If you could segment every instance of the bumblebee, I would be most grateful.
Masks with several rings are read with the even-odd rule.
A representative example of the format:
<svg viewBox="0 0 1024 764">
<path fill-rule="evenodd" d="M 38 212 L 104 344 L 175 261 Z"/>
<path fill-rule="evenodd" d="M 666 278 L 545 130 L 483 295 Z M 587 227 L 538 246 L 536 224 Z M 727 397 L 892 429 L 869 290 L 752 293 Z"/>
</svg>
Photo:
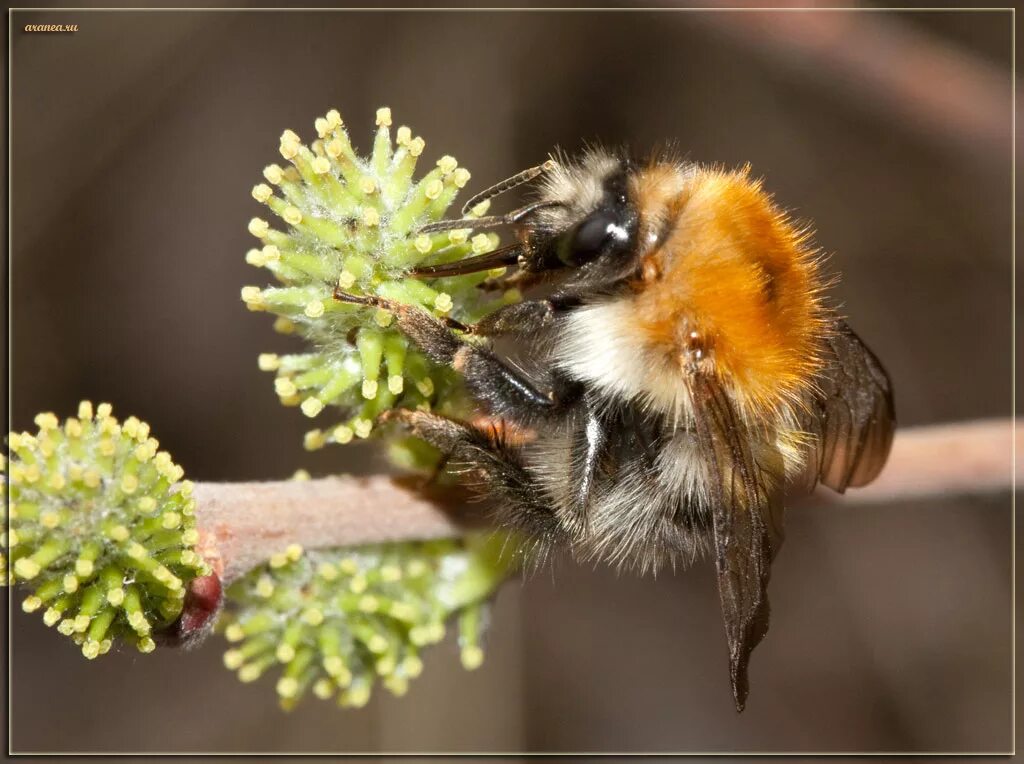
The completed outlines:
<svg viewBox="0 0 1024 764">
<path fill-rule="evenodd" d="M 416 275 L 434 279 L 514 265 L 496 286 L 547 284 L 546 296 L 510 305 L 469 326 L 380 298 L 335 292 L 336 298 L 392 311 L 400 327 L 429 357 L 460 372 L 470 392 L 501 428 L 456 421 L 427 412 L 400 410 L 387 414 L 483 478 L 499 523 L 527 534 L 541 551 L 567 547 L 575 557 L 647 572 L 665 564 L 684 565 L 707 553 L 715 560 L 734 700 L 741 712 L 748 696 L 748 658 L 769 627 L 769 568 L 783 541 L 783 495 L 788 489 L 810 490 L 818 481 L 838 492 L 873 481 L 887 460 L 896 424 L 890 381 L 881 363 L 825 300 L 826 280 L 809 232 L 780 209 L 746 167 L 735 172 L 667 159 L 638 163 L 602 150 L 589 150 L 577 161 L 551 160 L 497 184 L 471 199 L 461 213 L 524 183 L 536 187 L 535 200 L 509 214 L 441 221 L 423 228 L 425 232 L 510 226 L 517 234 L 513 245 L 453 263 L 421 267 Z M 514 337 L 526 344 L 529 372 L 494 350 L 491 338 Z"/>
</svg>

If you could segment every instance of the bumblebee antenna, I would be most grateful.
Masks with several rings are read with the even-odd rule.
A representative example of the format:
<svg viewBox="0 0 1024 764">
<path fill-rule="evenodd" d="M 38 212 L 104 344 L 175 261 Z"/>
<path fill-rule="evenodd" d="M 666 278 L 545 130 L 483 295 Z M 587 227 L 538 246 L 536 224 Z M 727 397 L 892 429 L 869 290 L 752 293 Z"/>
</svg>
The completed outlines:
<svg viewBox="0 0 1024 764">
<path fill-rule="evenodd" d="M 461 213 L 464 218 L 474 207 L 479 204 L 533 180 L 545 172 L 549 172 L 559 166 L 552 158 L 543 163 L 516 174 L 488 188 L 469 199 L 462 208 Z"/>
<path fill-rule="evenodd" d="M 459 229 L 484 230 L 518 223 L 524 218 L 537 210 L 564 205 L 559 201 L 539 201 L 527 205 L 504 215 L 444 220 L 428 224 L 418 229 L 417 233 L 434 233 Z"/>
<path fill-rule="evenodd" d="M 408 273 L 413 276 L 419 278 L 432 278 L 462 275 L 505 266 L 516 264 L 521 256 L 525 251 L 524 244 L 517 243 L 484 254 L 448 263 L 421 267 L 413 269 Z"/>
</svg>

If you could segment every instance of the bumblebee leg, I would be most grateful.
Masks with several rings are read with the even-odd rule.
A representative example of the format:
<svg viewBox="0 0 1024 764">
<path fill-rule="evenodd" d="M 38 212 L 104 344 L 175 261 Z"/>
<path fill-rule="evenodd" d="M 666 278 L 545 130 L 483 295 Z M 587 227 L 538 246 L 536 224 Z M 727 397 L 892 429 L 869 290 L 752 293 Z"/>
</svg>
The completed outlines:
<svg viewBox="0 0 1024 764">
<path fill-rule="evenodd" d="M 579 299 L 572 295 L 553 295 L 550 299 L 526 301 L 511 304 L 498 309 L 480 321 L 466 328 L 469 333 L 486 337 L 509 336 L 528 336 L 550 326 L 560 313 L 579 304 Z"/>
<path fill-rule="evenodd" d="M 506 442 L 496 430 L 475 427 L 437 415 L 415 410 L 397 409 L 385 412 L 380 418 L 385 421 L 397 421 L 407 427 L 413 435 L 427 441 L 444 452 L 452 464 L 460 464 L 482 474 L 488 495 L 492 498 L 496 524 L 528 533 L 542 548 L 563 541 L 565 533 L 554 514 L 547 499 L 536 487 L 536 482 L 523 465 L 519 450 Z"/>
<path fill-rule="evenodd" d="M 572 445 L 573 457 L 570 464 L 571 476 L 571 483 L 574 487 L 571 506 L 573 520 L 584 528 L 588 525 L 591 503 L 597 478 L 598 465 L 605 452 L 607 433 L 605 427 L 591 406 L 583 403 L 583 425 L 574 431 Z"/>
<path fill-rule="evenodd" d="M 579 400 L 583 387 L 556 373 L 552 374 L 546 389 L 542 389 L 522 372 L 495 356 L 489 349 L 468 343 L 451 332 L 451 327 L 469 332 L 473 329 L 452 321 L 440 321 L 422 309 L 372 296 L 356 296 L 335 290 L 335 299 L 386 309 L 392 313 L 400 329 L 435 362 L 450 366 L 462 374 L 471 393 L 489 406 L 492 413 L 517 420 L 550 416 L 564 411 Z M 539 303 L 541 307 L 524 310 L 535 310 L 539 313 L 550 309 Z"/>
</svg>

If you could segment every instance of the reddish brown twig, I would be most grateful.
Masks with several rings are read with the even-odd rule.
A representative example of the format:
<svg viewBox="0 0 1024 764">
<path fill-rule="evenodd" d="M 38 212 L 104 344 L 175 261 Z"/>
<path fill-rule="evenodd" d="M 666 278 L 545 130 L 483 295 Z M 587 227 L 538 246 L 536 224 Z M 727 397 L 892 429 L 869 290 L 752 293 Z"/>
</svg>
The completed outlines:
<svg viewBox="0 0 1024 764">
<path fill-rule="evenodd" d="M 313 548 L 444 537 L 459 535 L 483 513 L 467 509 L 465 494 L 455 491 L 427 493 L 404 482 L 383 476 L 363 478 L 342 477 L 313 480 L 255 483 L 199 483 L 195 488 L 202 554 L 228 582 L 293 543 Z M 1012 419 L 1001 419 L 907 429 L 897 433 L 890 462 L 878 480 L 867 488 L 850 490 L 843 498 L 821 490 L 814 497 L 845 504 L 872 504 L 936 496 L 988 493 L 1009 490 L 1012 478 Z"/>
</svg>

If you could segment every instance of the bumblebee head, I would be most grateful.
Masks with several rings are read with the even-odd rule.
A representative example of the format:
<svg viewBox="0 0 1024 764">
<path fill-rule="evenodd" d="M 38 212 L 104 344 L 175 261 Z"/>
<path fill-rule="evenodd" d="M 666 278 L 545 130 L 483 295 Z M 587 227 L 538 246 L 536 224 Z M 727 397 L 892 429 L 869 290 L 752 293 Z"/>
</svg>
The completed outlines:
<svg viewBox="0 0 1024 764">
<path fill-rule="evenodd" d="M 550 160 L 493 186 L 467 202 L 464 213 L 487 199 L 542 176 L 536 200 L 506 215 L 474 219 L 465 219 L 432 224 L 421 230 L 433 232 L 457 228 L 489 228 L 511 225 L 517 232 L 518 242 L 484 255 L 438 266 L 429 266 L 416 270 L 417 275 L 435 277 L 459 275 L 513 264 L 530 273 L 567 273 L 575 285 L 600 284 L 626 277 L 638 268 L 637 245 L 639 217 L 636 201 L 631 198 L 629 178 L 632 163 L 601 150 L 589 150 L 576 162 Z"/>
<path fill-rule="evenodd" d="M 603 280 L 627 274 L 635 269 L 639 218 L 636 204 L 629 192 L 630 162 L 600 151 L 590 151 L 576 164 L 559 164 L 546 176 L 542 185 L 537 209 L 525 219 L 524 236 L 525 250 L 520 259 L 521 266 L 533 272 L 579 269 L 573 280 Z"/>
</svg>

